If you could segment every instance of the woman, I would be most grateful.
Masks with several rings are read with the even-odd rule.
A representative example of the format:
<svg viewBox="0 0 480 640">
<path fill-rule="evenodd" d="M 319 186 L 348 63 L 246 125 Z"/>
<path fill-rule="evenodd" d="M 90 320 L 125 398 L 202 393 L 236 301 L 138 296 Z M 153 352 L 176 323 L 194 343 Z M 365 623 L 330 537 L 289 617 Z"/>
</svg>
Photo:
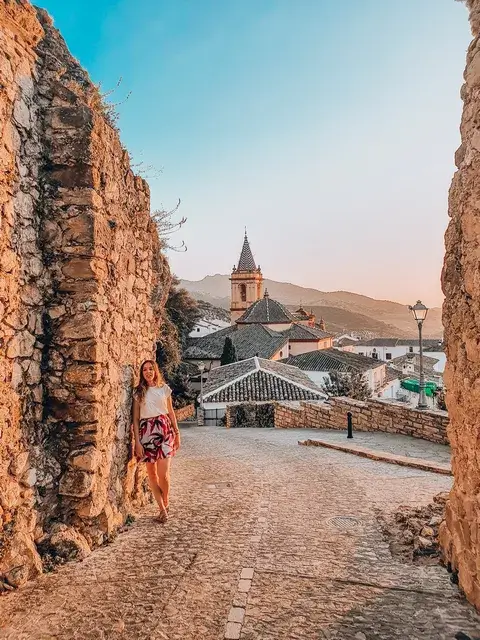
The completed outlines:
<svg viewBox="0 0 480 640">
<path fill-rule="evenodd" d="M 134 392 L 133 413 L 133 420 L 135 439 L 135 453 L 140 461 L 146 462 L 149 483 L 151 490 L 160 509 L 159 521 L 165 523 L 168 516 L 170 479 L 170 464 L 171 458 L 180 447 L 180 435 L 172 403 L 171 390 L 165 383 L 157 365 L 153 360 L 147 360 L 142 365 L 140 371 L 140 381 Z"/>
</svg>

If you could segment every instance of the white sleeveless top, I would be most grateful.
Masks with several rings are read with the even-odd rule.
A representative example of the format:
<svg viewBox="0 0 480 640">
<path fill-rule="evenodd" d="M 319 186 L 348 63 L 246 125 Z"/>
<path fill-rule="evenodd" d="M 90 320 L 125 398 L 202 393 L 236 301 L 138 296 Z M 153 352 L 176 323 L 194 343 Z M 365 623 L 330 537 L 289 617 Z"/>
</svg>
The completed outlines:
<svg viewBox="0 0 480 640">
<path fill-rule="evenodd" d="M 140 404 L 140 419 L 144 419 L 154 417 L 160 415 L 168 415 L 168 408 L 167 401 L 172 392 L 169 386 L 165 384 L 161 387 L 149 387 L 146 392 L 144 399 Z"/>
</svg>

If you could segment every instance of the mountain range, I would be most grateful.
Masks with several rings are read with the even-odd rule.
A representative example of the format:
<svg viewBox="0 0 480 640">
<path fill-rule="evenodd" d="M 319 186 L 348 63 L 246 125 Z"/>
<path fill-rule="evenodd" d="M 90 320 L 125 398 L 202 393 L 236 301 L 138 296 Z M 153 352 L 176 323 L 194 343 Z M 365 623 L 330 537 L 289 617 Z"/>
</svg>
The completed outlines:
<svg viewBox="0 0 480 640">
<path fill-rule="evenodd" d="M 417 336 L 417 327 L 407 306 L 391 301 L 374 299 L 367 296 L 345 291 L 326 292 L 293 284 L 264 279 L 264 288 L 268 290 L 270 296 L 295 311 L 301 304 L 306 311 L 312 309 L 318 320 L 323 317 L 328 331 L 334 333 L 353 332 L 365 337 L 397 337 L 404 338 Z M 198 281 L 181 280 L 180 286 L 184 287 L 197 299 L 223 309 L 230 309 L 230 283 L 228 275 L 217 274 Z M 424 325 L 424 337 L 441 338 L 443 334 L 440 308 L 431 308 Z"/>
</svg>

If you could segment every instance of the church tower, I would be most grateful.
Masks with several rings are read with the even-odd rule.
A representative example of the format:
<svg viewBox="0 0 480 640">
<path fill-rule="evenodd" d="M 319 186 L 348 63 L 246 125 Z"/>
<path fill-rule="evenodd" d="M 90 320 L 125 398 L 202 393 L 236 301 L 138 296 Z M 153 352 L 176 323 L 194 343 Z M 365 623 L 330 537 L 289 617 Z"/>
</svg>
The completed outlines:
<svg viewBox="0 0 480 640">
<path fill-rule="evenodd" d="M 253 303 L 262 298 L 263 294 L 263 277 L 259 266 L 257 267 L 250 247 L 246 231 L 242 249 L 238 265 L 234 267 L 230 278 L 231 284 L 231 323 L 233 324 Z"/>
</svg>

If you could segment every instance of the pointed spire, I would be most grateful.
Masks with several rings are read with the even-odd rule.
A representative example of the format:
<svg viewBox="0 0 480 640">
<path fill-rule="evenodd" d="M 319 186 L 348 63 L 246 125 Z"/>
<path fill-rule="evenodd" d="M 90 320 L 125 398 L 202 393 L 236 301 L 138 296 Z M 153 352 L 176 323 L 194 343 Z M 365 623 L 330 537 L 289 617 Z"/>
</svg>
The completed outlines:
<svg viewBox="0 0 480 640">
<path fill-rule="evenodd" d="M 244 241 L 237 269 L 243 271 L 252 271 L 256 269 L 256 265 L 253 256 L 249 243 L 247 235 L 246 228 L 245 229 L 245 234 Z"/>
</svg>

